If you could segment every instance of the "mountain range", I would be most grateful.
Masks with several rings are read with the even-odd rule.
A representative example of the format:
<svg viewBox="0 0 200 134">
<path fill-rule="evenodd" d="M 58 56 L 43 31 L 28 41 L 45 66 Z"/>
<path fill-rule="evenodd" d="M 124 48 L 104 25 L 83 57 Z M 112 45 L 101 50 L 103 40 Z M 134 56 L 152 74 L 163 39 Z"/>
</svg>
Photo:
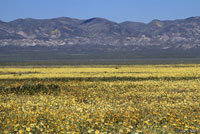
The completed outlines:
<svg viewBox="0 0 200 134">
<path fill-rule="evenodd" d="M 69 18 L 65 17 L 49 19 L 30 19 L 32 18 L 24 19 L 18 19 L 13 21 L 7 22 L 0 21 L 0 46 L 10 46 L 8 45 L 17 46 L 43 46 L 54 47 L 67 46 L 65 47 L 74 46 L 98 46 L 103 47 L 110 46 L 109 49 L 115 49 L 111 47 L 119 47 L 120 49 L 127 48 L 132 51 L 142 48 L 148 48 L 155 47 L 161 49 L 181 49 L 186 50 L 191 49 L 195 49 L 200 47 L 200 17 L 192 17 L 185 19 L 159 21 L 161 20 L 153 20 L 147 24 L 139 22 L 132 22 L 128 21 L 120 23 L 113 22 L 103 18 L 94 18 L 83 20 Z"/>
<path fill-rule="evenodd" d="M 118 23 L 102 18 L 94 18 L 83 20 L 64 17 L 59 18 L 47 19 L 34 19 L 30 18 L 24 19 L 18 19 L 13 21 L 7 22 L 0 21 L 0 65 L 14 65 L 18 64 L 22 65 L 27 63 L 34 64 L 91 64 L 111 64 L 111 62 L 114 64 L 135 64 L 138 60 L 142 59 L 142 62 L 146 63 L 148 59 L 155 59 L 155 61 L 149 61 L 147 62 L 152 63 L 163 58 L 165 59 L 158 63 L 166 63 L 166 58 L 171 61 L 167 63 L 174 63 L 174 59 L 180 63 L 186 62 L 189 63 L 199 63 L 200 53 L 200 17 L 192 17 L 184 19 L 170 20 L 153 20 L 149 23 L 133 22 L 129 21 Z"/>
</svg>

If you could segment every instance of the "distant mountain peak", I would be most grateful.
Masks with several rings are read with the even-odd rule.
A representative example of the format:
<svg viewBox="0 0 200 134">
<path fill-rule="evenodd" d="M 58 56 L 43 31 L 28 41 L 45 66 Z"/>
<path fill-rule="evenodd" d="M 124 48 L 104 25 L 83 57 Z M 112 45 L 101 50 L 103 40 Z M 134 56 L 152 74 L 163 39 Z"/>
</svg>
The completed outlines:
<svg viewBox="0 0 200 134">
<path fill-rule="evenodd" d="M 82 25 L 83 24 L 94 23 L 98 23 L 111 22 L 109 20 L 102 18 L 96 17 L 94 18 L 88 19 L 83 21 L 81 24 Z"/>
</svg>

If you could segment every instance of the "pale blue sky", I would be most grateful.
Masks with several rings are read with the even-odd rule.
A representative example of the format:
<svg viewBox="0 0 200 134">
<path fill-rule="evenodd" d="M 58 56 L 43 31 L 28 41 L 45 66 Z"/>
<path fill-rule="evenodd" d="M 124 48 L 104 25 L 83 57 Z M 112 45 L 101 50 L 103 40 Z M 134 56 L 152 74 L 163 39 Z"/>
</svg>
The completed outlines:
<svg viewBox="0 0 200 134">
<path fill-rule="evenodd" d="M 69 17 L 82 19 L 86 19 L 94 17 L 100 17 L 108 19 L 113 21 L 120 22 L 127 21 L 127 20 L 131 21 L 148 22 L 154 19 L 167 20 L 180 19 L 195 16 L 200 16 L 200 0 L 0 0 L 0 20 L 6 21 L 10 21 L 19 18 L 33 18 L 42 19 L 60 17 Z"/>
</svg>

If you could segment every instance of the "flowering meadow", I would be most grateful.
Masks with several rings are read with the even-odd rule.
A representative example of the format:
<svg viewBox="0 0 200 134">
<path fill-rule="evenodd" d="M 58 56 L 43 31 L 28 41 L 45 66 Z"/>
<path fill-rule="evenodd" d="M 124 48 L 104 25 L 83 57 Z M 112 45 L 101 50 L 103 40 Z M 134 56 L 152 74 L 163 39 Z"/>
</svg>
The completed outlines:
<svg viewBox="0 0 200 134">
<path fill-rule="evenodd" d="M 200 65 L 196 64 L 181 64 L 175 65 L 159 65 L 103 66 L 68 66 L 46 67 L 0 67 L 0 134 L 44 134 L 54 133 L 75 134 L 86 134 L 90 133 L 95 134 L 105 133 L 116 134 L 163 134 L 186 133 L 200 133 Z"/>
</svg>

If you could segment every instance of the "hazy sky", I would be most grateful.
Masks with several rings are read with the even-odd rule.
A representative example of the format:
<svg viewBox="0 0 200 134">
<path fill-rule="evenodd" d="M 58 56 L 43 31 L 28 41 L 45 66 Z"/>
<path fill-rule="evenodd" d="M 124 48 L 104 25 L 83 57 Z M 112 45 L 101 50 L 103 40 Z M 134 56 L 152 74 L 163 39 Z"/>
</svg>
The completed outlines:
<svg viewBox="0 0 200 134">
<path fill-rule="evenodd" d="M 169 19 L 171 20 L 176 19 L 180 19 L 189 17 L 194 16 L 200 16 L 200 0 L 0 0 L 0 20 L 6 21 L 10 21 L 19 18 L 36 18 L 40 19 L 60 17 L 69 17 L 82 19 L 86 19 L 94 17 L 100 17 L 108 19 L 113 21 L 120 22 L 129 20 L 130 21 L 148 22 L 154 19 L 159 19 L 164 20 Z"/>
</svg>

